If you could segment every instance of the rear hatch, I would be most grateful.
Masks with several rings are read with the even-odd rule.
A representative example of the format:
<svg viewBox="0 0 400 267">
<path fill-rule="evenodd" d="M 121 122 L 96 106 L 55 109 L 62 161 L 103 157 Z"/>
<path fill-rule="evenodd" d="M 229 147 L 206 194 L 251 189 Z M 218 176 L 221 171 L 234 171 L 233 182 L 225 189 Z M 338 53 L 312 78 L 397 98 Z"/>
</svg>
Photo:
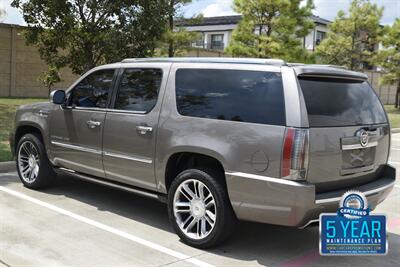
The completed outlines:
<svg viewBox="0 0 400 267">
<path fill-rule="evenodd" d="M 317 192 L 325 192 L 349 187 L 364 184 L 379 178 L 384 167 L 387 162 L 390 144 L 390 129 L 384 109 L 376 94 L 367 81 L 360 79 L 351 79 L 347 78 L 308 76 L 298 77 L 307 110 L 310 128 L 309 133 L 309 162 L 307 174 L 307 181 L 316 185 Z"/>
</svg>

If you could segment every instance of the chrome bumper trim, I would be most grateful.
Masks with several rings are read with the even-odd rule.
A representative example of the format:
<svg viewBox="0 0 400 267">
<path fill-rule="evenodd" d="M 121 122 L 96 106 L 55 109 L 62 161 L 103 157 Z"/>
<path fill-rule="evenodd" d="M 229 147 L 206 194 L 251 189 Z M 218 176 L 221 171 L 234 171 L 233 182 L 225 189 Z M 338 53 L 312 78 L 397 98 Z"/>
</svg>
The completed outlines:
<svg viewBox="0 0 400 267">
<path fill-rule="evenodd" d="M 366 197 L 370 196 L 385 190 L 389 188 L 394 186 L 395 182 L 396 181 L 391 182 L 391 183 L 381 187 L 371 190 L 363 192 L 364 193 Z M 339 197 L 330 198 L 322 199 L 318 199 L 314 202 L 317 204 L 322 204 L 338 202 L 341 200 L 341 196 Z"/>
<path fill-rule="evenodd" d="M 303 184 L 299 183 L 295 181 L 292 181 L 281 178 L 276 178 L 258 175 L 248 173 L 238 172 L 234 172 L 226 171 L 225 174 L 228 175 L 238 177 L 251 179 L 264 181 L 269 182 L 282 184 L 294 186 L 306 186 Z"/>
<path fill-rule="evenodd" d="M 298 227 L 298 229 L 304 229 L 310 225 L 314 223 L 319 222 L 319 219 L 315 219 L 308 221 L 305 225 Z"/>
</svg>

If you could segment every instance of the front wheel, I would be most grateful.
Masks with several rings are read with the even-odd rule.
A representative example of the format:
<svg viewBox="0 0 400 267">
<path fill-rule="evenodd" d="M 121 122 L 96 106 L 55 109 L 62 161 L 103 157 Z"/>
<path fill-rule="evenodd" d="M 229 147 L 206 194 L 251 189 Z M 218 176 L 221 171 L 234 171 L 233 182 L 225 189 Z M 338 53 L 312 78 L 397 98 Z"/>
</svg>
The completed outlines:
<svg viewBox="0 0 400 267">
<path fill-rule="evenodd" d="M 38 189 L 46 187 L 52 184 L 55 179 L 56 175 L 49 161 L 43 144 L 39 137 L 35 134 L 27 134 L 22 137 L 18 143 L 17 148 L 16 161 L 18 173 L 21 181 L 26 187 L 34 189 Z"/>
<path fill-rule="evenodd" d="M 173 182 L 169 191 L 168 200 L 168 208 L 170 221 L 183 242 L 195 247 L 202 248 L 206 248 L 217 245 L 229 237 L 234 227 L 236 220 L 225 188 L 221 183 L 219 177 L 211 171 L 205 171 L 194 169 L 190 169 L 184 171 L 177 176 Z"/>
</svg>

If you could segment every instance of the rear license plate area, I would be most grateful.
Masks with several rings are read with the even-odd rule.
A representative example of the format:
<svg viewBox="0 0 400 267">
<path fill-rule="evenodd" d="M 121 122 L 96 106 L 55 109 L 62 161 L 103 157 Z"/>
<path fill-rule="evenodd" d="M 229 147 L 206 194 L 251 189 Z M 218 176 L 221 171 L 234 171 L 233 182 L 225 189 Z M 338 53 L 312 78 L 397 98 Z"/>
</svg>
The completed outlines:
<svg viewBox="0 0 400 267">
<path fill-rule="evenodd" d="M 375 157 L 376 147 L 368 147 L 370 148 L 366 148 L 347 150 L 343 150 L 342 153 L 342 169 L 344 170 L 348 170 L 366 167 L 371 166 L 373 166 L 375 161 Z"/>
</svg>

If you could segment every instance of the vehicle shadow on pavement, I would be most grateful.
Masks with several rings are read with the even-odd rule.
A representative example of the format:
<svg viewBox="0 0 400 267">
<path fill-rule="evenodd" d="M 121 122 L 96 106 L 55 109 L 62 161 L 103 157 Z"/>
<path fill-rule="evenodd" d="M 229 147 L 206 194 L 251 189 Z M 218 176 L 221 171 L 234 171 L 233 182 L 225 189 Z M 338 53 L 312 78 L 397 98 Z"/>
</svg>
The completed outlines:
<svg viewBox="0 0 400 267">
<path fill-rule="evenodd" d="M 202 259 L 218 266 L 226 265 L 227 261 L 237 265 L 246 263 L 246 265 L 258 264 L 270 266 L 304 266 L 313 265 L 336 266 L 340 265 L 365 266 L 396 266 L 400 258 L 400 236 L 389 232 L 389 255 L 385 257 L 321 257 L 318 252 L 319 229 L 314 225 L 302 230 L 294 228 L 247 222 L 239 222 L 233 235 L 226 243 L 216 248 L 207 250 L 210 255 L 204 254 Z M 164 231 L 173 232 L 168 220 L 166 205 L 158 201 L 83 181 L 60 176 L 56 186 L 42 191 L 44 193 L 67 197 L 92 206 L 101 211 L 106 211 L 159 229 Z M 0 179 L 0 185 L 5 186 L 12 184 L 19 183 L 15 175 L 13 179 Z"/>
</svg>

